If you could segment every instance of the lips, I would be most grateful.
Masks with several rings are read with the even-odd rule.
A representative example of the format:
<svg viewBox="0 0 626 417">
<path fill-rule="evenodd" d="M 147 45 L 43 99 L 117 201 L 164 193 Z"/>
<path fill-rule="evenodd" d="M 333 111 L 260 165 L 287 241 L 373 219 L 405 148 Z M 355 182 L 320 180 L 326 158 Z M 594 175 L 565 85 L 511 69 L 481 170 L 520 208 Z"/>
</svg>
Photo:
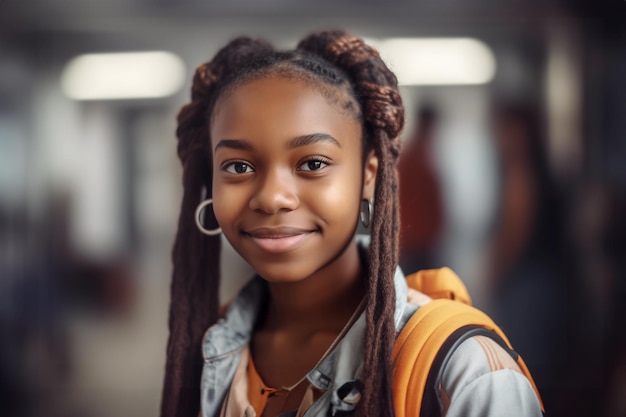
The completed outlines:
<svg viewBox="0 0 626 417">
<path fill-rule="evenodd" d="M 244 233 L 262 250 L 271 253 L 282 253 L 294 250 L 298 247 L 310 236 L 316 231 L 312 230 L 290 227 L 277 227 L 275 228 L 257 228 Z"/>
</svg>

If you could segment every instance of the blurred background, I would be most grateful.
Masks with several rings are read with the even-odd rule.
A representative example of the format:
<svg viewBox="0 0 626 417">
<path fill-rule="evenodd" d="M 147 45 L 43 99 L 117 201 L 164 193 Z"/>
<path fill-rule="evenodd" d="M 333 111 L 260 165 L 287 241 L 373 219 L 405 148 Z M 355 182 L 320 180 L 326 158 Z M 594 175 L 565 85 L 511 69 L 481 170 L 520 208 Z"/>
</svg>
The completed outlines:
<svg viewBox="0 0 626 417">
<path fill-rule="evenodd" d="M 264 37 L 281 47 L 292 47 L 304 34 L 319 28 L 343 27 L 372 41 L 399 76 L 407 112 L 403 157 L 400 163 L 402 216 L 402 266 L 407 271 L 449 264 L 465 279 L 476 305 L 488 311 L 504 329 L 533 372 L 551 416 L 626 416 L 626 350 L 625 317 L 626 219 L 626 2 L 619 0 L 582 1 L 454 0 L 427 1 L 231 0 L 227 2 L 188 0 L 114 0 L 106 2 L 67 0 L 0 0 L 0 402 L 3 416 L 96 417 L 158 415 L 164 368 L 170 273 L 170 255 L 181 196 L 181 170 L 175 155 L 175 114 L 187 100 L 192 71 L 228 40 L 240 34 Z M 230 296 L 250 272 L 227 246 L 224 250 L 223 297 Z"/>
</svg>

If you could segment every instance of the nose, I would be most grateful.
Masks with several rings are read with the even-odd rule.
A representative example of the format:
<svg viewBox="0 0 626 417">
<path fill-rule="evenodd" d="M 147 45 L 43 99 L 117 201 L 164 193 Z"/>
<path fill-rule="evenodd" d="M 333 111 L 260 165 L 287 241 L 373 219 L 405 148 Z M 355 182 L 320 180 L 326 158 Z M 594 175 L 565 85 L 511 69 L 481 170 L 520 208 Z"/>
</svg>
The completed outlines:
<svg viewBox="0 0 626 417">
<path fill-rule="evenodd" d="M 249 205 L 252 210 L 268 214 L 275 214 L 281 211 L 288 211 L 295 210 L 299 205 L 296 180 L 291 173 L 286 170 L 277 170 L 268 171 L 259 181 L 258 187 L 250 200 Z"/>
</svg>

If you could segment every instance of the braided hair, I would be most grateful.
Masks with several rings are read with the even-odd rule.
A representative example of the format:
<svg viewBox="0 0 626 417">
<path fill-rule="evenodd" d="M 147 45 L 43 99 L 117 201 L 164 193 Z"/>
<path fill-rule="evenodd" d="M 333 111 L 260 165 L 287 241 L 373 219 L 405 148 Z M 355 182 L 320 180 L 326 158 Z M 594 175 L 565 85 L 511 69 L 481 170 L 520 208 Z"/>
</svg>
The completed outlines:
<svg viewBox="0 0 626 417">
<path fill-rule="evenodd" d="M 356 415 L 393 416 L 393 404 L 391 392 L 391 354 L 395 338 L 394 315 L 395 297 L 393 279 L 398 257 L 397 237 L 399 226 L 396 165 L 400 149 L 399 134 L 404 124 L 404 112 L 395 76 L 380 59 L 378 52 L 358 38 L 340 30 L 313 33 L 300 42 L 294 51 L 276 51 L 266 42 L 245 37 L 235 39 L 221 49 L 211 61 L 198 67 L 193 78 L 190 101 L 178 113 L 178 155 L 183 166 L 183 183 L 184 191 L 177 233 L 172 255 L 174 267 L 171 288 L 166 370 L 161 409 L 161 417 L 196 417 L 199 411 L 202 358 L 200 348 L 203 334 L 218 318 L 220 238 L 202 235 L 195 226 L 194 210 L 203 199 L 211 197 L 213 168 L 210 148 L 209 123 L 216 100 L 226 91 L 253 79 L 275 75 L 306 79 L 328 98 L 342 101 L 342 107 L 359 119 L 363 125 L 364 155 L 373 149 L 379 160 L 376 182 L 366 284 L 368 337 L 365 343 L 363 378 L 365 388 Z M 207 210 L 208 227 L 218 226 L 214 216 Z"/>
</svg>

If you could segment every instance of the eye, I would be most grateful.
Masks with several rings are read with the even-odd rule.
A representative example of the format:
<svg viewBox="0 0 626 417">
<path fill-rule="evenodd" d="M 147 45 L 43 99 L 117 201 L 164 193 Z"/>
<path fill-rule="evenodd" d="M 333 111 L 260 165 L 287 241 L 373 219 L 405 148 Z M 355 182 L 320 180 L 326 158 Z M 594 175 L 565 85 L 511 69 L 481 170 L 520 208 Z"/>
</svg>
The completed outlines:
<svg viewBox="0 0 626 417">
<path fill-rule="evenodd" d="M 239 161 L 235 161 L 231 162 L 228 162 L 223 165 L 222 168 L 225 171 L 232 174 L 243 174 L 253 172 L 254 170 L 252 166 L 247 163 Z"/>
<path fill-rule="evenodd" d="M 328 160 L 321 158 L 315 158 L 306 161 L 300 165 L 297 169 L 297 170 L 302 171 L 317 171 L 328 166 L 329 163 Z"/>
</svg>

